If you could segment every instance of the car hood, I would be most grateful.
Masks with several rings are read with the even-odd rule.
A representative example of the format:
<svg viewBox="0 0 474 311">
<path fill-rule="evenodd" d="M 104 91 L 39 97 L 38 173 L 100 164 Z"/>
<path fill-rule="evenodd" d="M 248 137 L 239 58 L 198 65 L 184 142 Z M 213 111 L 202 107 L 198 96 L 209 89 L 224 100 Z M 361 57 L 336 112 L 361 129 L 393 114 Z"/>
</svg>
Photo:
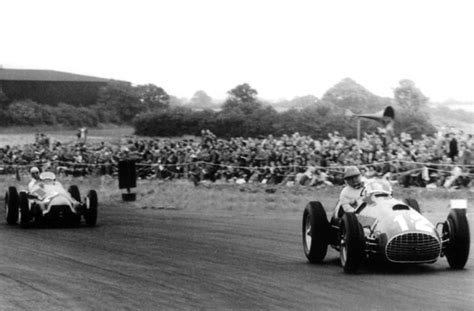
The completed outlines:
<svg viewBox="0 0 474 311">
<path fill-rule="evenodd" d="M 41 184 L 34 188 L 32 192 L 38 197 L 39 201 L 43 202 L 49 205 L 69 205 L 73 204 L 73 200 L 72 200 L 70 195 L 63 187 L 60 183 L 56 182 L 53 184 Z"/>
<path fill-rule="evenodd" d="M 360 212 L 358 218 L 363 227 L 370 227 L 372 232 L 385 233 L 388 239 L 394 236 L 406 233 L 412 233 L 414 232 L 423 233 L 435 236 L 439 239 L 439 237 L 435 227 L 429 220 L 415 210 L 406 205 L 404 202 L 391 198 L 380 198 L 369 204 Z"/>
</svg>

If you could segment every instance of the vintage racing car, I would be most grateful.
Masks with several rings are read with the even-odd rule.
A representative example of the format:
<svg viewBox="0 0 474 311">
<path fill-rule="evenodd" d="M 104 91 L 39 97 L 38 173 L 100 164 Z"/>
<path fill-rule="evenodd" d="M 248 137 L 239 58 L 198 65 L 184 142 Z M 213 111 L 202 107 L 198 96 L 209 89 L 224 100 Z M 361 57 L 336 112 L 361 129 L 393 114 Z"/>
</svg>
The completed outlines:
<svg viewBox="0 0 474 311">
<path fill-rule="evenodd" d="M 363 198 L 355 212 L 344 213 L 341 218 L 333 217 L 328 221 L 325 210 L 320 202 L 314 201 L 308 203 L 303 213 L 302 230 L 304 252 L 310 263 L 322 263 L 327 253 L 328 244 L 339 252 L 340 262 L 346 273 L 354 273 L 364 261 L 377 260 L 398 264 L 410 264 L 433 263 L 445 255 L 451 268 L 456 269 L 462 269 L 465 265 L 469 255 L 470 239 L 469 226 L 466 214 L 467 200 L 452 200 L 449 213 L 445 221 L 434 225 L 420 213 L 419 205 L 415 199 L 406 199 L 402 201 L 392 197 L 392 189 L 386 180 L 369 180 L 363 190 Z"/>
<path fill-rule="evenodd" d="M 21 227 L 25 228 L 32 224 L 49 223 L 79 225 L 83 215 L 86 225 L 91 226 L 95 226 L 97 221 L 98 207 L 98 200 L 96 190 L 91 190 L 87 193 L 86 197 L 81 200 L 80 191 L 76 185 L 71 185 L 67 192 L 60 182 L 56 181 L 56 177 L 54 173 L 50 172 L 44 172 L 39 175 L 40 179 L 33 184 L 30 189 L 18 192 L 14 186 L 9 187 L 5 195 L 5 204 L 6 220 L 9 225 L 13 225 L 19 223 Z"/>
</svg>

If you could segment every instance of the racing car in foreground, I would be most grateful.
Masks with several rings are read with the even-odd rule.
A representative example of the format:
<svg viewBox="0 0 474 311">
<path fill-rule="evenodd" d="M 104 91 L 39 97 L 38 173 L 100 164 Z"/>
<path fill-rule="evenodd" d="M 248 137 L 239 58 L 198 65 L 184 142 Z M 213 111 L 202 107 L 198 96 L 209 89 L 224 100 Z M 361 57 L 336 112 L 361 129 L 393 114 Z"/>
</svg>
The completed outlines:
<svg viewBox="0 0 474 311">
<path fill-rule="evenodd" d="M 303 214 L 302 228 L 304 252 L 309 262 L 314 263 L 322 263 L 327 253 L 328 244 L 339 252 L 340 261 L 345 273 L 353 273 L 357 271 L 362 263 L 372 260 L 400 264 L 410 264 L 433 263 L 445 256 L 452 269 L 463 269 L 469 257 L 470 238 L 469 227 L 466 215 L 467 205 L 467 200 L 452 200 L 449 213 L 446 220 L 434 225 L 420 213 L 420 208 L 416 199 L 406 199 L 402 201 L 392 197 L 392 190 L 387 181 L 379 180 L 372 180 L 367 183 L 363 191 L 363 198 L 355 212 L 344 213 L 341 218 L 332 217 L 329 222 L 324 207 L 320 202 L 316 201 L 309 202 L 305 208 Z"/>
<path fill-rule="evenodd" d="M 11 185 L 5 195 L 5 206 L 6 220 L 9 225 L 14 225 L 19 223 L 20 227 L 25 228 L 33 224 L 49 223 L 79 225 L 82 217 L 83 217 L 87 226 L 95 226 L 97 221 L 98 207 L 98 200 L 96 190 L 91 190 L 87 193 L 86 197 L 81 200 L 79 188 L 75 185 L 71 185 L 67 191 L 63 188 L 62 184 L 57 181 L 54 173 L 50 172 L 44 172 L 39 175 L 39 180 L 28 190 L 18 192 L 16 188 Z"/>
</svg>

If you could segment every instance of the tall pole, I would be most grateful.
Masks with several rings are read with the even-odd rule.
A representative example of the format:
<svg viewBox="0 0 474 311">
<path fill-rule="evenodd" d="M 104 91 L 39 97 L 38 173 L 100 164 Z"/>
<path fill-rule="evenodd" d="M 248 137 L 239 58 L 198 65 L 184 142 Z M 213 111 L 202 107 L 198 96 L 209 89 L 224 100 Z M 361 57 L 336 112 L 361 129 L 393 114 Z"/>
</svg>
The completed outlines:
<svg viewBox="0 0 474 311">
<path fill-rule="evenodd" d="M 358 116 L 357 121 L 357 139 L 359 143 L 360 141 L 360 119 Z"/>
</svg>

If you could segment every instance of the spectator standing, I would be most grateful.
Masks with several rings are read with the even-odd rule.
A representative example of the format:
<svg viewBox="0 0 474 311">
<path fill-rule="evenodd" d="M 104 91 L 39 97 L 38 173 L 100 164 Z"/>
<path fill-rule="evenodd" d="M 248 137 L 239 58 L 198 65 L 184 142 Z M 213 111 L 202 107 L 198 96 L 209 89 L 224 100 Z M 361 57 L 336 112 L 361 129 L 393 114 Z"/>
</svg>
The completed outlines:
<svg viewBox="0 0 474 311">
<path fill-rule="evenodd" d="M 448 156 L 454 163 L 456 160 L 459 152 L 458 147 L 458 143 L 456 139 L 454 134 L 450 134 L 449 137 L 450 135 L 449 145 Z"/>
</svg>

